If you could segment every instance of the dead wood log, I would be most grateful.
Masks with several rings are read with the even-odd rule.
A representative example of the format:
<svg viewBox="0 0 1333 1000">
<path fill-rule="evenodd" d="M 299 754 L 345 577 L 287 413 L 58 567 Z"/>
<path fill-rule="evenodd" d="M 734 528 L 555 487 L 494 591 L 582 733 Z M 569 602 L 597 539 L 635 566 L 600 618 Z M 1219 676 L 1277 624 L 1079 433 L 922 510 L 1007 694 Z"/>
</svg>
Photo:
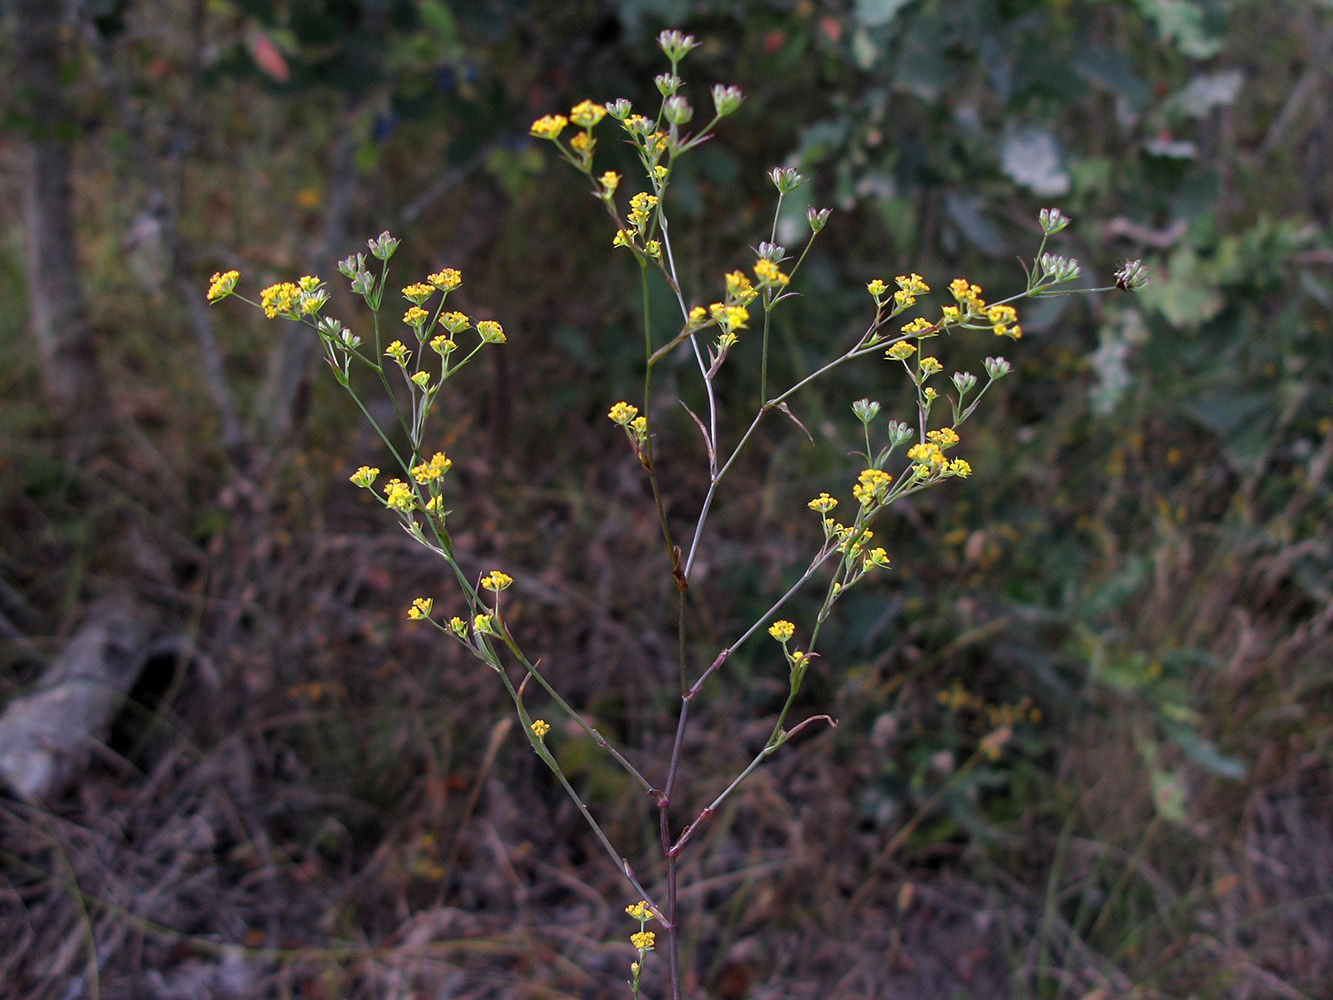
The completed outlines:
<svg viewBox="0 0 1333 1000">
<path fill-rule="evenodd" d="M 150 615 L 126 600 L 111 599 L 93 603 L 82 623 L 32 691 L 11 701 L 0 718 L 0 780 L 12 794 L 29 801 L 48 800 L 62 791 L 106 737 L 146 661 L 144 652 L 153 627 Z"/>
</svg>

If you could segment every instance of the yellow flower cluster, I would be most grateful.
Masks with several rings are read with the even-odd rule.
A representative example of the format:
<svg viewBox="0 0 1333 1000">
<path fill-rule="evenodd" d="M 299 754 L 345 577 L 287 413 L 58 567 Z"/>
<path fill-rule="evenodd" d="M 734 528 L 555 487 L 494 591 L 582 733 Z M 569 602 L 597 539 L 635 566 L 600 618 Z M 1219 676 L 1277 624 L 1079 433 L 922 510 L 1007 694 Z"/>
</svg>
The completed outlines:
<svg viewBox="0 0 1333 1000">
<path fill-rule="evenodd" d="M 651 217 L 651 210 L 656 206 L 658 201 L 657 197 L 646 192 L 639 192 L 630 198 L 630 210 L 627 217 L 629 222 L 639 234 L 645 234 Z"/>
<path fill-rule="evenodd" d="M 626 906 L 625 911 L 631 918 L 642 923 L 650 919 L 652 915 L 648 902 L 644 899 L 639 902 Z"/>
<path fill-rule="evenodd" d="M 433 603 L 431 599 L 417 597 L 412 603 L 407 612 L 407 617 L 411 620 L 421 620 L 429 618 L 432 609 Z"/>
<path fill-rule="evenodd" d="M 440 324 L 444 326 L 450 333 L 455 335 L 466 330 L 471 326 L 471 322 L 467 316 L 461 312 L 455 311 L 442 314 L 439 318 Z"/>
<path fill-rule="evenodd" d="M 291 282 L 282 282 L 267 287 L 261 291 L 260 304 L 266 316 L 271 320 L 280 314 L 289 315 L 295 312 L 299 298 L 299 288 Z"/>
<path fill-rule="evenodd" d="M 551 727 L 544 719 L 536 719 L 531 724 L 531 730 L 538 739 L 542 739 L 550 731 Z"/>
<path fill-rule="evenodd" d="M 408 325 L 415 327 L 421 326 L 429 317 L 429 313 L 415 304 L 404 313 L 403 322 Z"/>
<path fill-rule="evenodd" d="M 613 404 L 607 415 L 612 421 L 622 426 L 627 426 L 638 415 L 638 407 L 623 401 Z"/>
<path fill-rule="evenodd" d="M 550 140 L 556 140 L 568 123 L 568 119 L 562 115 L 546 115 L 533 122 L 530 128 L 530 134 L 538 138 Z"/>
<path fill-rule="evenodd" d="M 239 277 L 239 272 L 235 270 L 229 270 L 225 272 L 213 274 L 207 296 L 209 302 L 215 301 L 230 294 L 234 289 Z"/>
<path fill-rule="evenodd" d="M 589 129 L 595 126 L 605 117 L 607 110 L 604 106 L 585 99 L 572 109 L 569 118 L 577 125 Z"/>
<path fill-rule="evenodd" d="M 760 258 L 754 266 L 754 273 L 762 286 L 785 286 L 789 284 L 791 278 L 781 271 L 777 264 L 769 260 Z"/>
<path fill-rule="evenodd" d="M 403 296 L 416 305 L 419 305 L 431 296 L 437 290 L 432 284 L 422 283 L 412 283 L 402 289 Z"/>
<path fill-rule="evenodd" d="M 749 312 L 743 305 L 734 304 L 713 303 L 709 308 L 710 314 L 725 334 L 732 334 L 735 330 L 746 328 L 749 316 Z"/>
<path fill-rule="evenodd" d="M 450 291 L 460 286 L 462 281 L 461 274 L 456 268 L 445 268 L 440 271 L 429 275 L 427 279 L 430 284 L 446 291 Z"/>
<path fill-rule="evenodd" d="M 509 587 L 513 582 L 512 577 L 498 570 L 492 570 L 480 579 L 480 586 L 484 589 L 496 592 L 503 590 Z"/>
<path fill-rule="evenodd" d="M 857 483 L 853 488 L 853 496 L 865 507 L 882 502 L 886 496 L 893 477 L 882 469 L 869 468 L 864 470 L 859 474 Z"/>
<path fill-rule="evenodd" d="M 410 353 L 404 345 L 399 340 L 394 340 L 386 349 L 384 353 L 396 362 L 401 366 L 406 366 Z"/>
<path fill-rule="evenodd" d="M 929 293 L 930 288 L 919 274 L 913 273 L 908 276 L 896 276 L 895 281 L 899 290 L 894 293 L 895 304 L 904 308 L 914 304 L 918 295 Z"/>
<path fill-rule="evenodd" d="M 889 348 L 885 353 L 887 359 L 900 361 L 904 361 L 917 351 L 915 346 L 905 341 L 900 341 Z"/>
<path fill-rule="evenodd" d="M 370 467 L 363 465 L 349 478 L 351 482 L 359 487 L 366 488 L 370 487 L 380 472 L 379 468 Z"/>
<path fill-rule="evenodd" d="M 405 513 L 411 512 L 415 505 L 415 498 L 410 487 L 397 478 L 391 480 L 382 488 L 386 497 L 385 504 L 390 508 Z"/>
<path fill-rule="evenodd" d="M 941 429 L 929 431 L 926 435 L 927 439 L 939 445 L 941 449 L 946 449 L 955 445 L 959 442 L 960 438 L 956 431 L 951 428 L 941 428 Z"/>
<path fill-rule="evenodd" d="M 506 342 L 506 338 L 500 323 L 492 320 L 483 320 L 476 324 L 477 332 L 483 343 L 492 344 L 502 344 Z"/>
<path fill-rule="evenodd" d="M 991 323 L 994 334 L 998 336 L 1007 336 L 1015 340 L 1020 339 L 1023 331 L 1017 321 L 1018 319 L 1016 311 L 1011 305 L 994 305 L 987 308 L 985 312 L 987 321 Z"/>
<path fill-rule="evenodd" d="M 791 639 L 794 634 L 794 624 L 786 620 L 777 620 L 768 629 L 769 634 L 776 640 L 780 642 L 785 643 Z"/>
<path fill-rule="evenodd" d="M 960 277 L 955 279 L 950 283 L 949 290 L 959 305 L 971 313 L 982 313 L 987 305 L 982 297 L 982 289 L 978 286 L 970 283 L 965 279 Z"/>
<path fill-rule="evenodd" d="M 832 510 L 838 505 L 838 501 L 825 492 L 821 492 L 818 497 L 812 500 L 807 504 L 808 508 L 820 513 L 826 513 Z"/>
<path fill-rule="evenodd" d="M 429 461 L 417 465 L 410 470 L 412 478 L 421 485 L 440 480 L 452 465 L 452 460 L 448 458 L 442 453 L 437 452 Z"/>
<path fill-rule="evenodd" d="M 727 304 L 747 305 L 757 297 L 757 293 L 752 284 L 744 273 L 738 270 L 728 273 L 725 278 Z M 761 260 L 756 266 L 756 273 L 759 273 L 759 264 L 765 264 L 769 262 Z"/>
</svg>

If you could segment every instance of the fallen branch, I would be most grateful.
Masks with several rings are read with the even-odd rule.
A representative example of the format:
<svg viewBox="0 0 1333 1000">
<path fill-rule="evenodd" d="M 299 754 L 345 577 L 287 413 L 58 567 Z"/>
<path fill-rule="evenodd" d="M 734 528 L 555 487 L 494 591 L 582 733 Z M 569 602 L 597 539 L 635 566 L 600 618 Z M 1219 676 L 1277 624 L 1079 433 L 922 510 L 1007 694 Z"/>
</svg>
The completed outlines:
<svg viewBox="0 0 1333 1000">
<path fill-rule="evenodd" d="M 28 801 L 44 801 L 58 794 L 77 773 L 93 750 L 102 743 L 145 663 L 144 651 L 151 631 L 151 617 L 126 601 L 113 599 L 97 602 L 33 691 L 13 700 L 0 717 L 0 781 L 14 794 Z"/>
</svg>

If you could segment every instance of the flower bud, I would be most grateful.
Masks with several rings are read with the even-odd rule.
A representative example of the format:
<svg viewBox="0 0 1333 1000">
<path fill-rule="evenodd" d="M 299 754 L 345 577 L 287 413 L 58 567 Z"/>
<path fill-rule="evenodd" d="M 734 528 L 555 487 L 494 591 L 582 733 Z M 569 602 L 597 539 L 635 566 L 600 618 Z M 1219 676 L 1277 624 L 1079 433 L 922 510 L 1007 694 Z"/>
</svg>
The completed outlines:
<svg viewBox="0 0 1333 1000">
<path fill-rule="evenodd" d="M 777 188 L 780 194 L 784 195 L 794 190 L 804 183 L 805 179 L 798 171 L 792 168 L 782 168 L 776 167 L 769 171 L 768 175 Z"/>
<path fill-rule="evenodd" d="M 1070 224 L 1071 220 L 1056 208 L 1042 208 L 1039 214 L 1039 221 L 1044 234 L 1048 236 L 1053 235 L 1064 229 Z"/>
<path fill-rule="evenodd" d="M 725 86 L 717 83 L 712 89 L 712 96 L 718 117 L 724 117 L 733 113 L 739 108 L 744 98 L 741 89 L 735 86 Z"/>
</svg>

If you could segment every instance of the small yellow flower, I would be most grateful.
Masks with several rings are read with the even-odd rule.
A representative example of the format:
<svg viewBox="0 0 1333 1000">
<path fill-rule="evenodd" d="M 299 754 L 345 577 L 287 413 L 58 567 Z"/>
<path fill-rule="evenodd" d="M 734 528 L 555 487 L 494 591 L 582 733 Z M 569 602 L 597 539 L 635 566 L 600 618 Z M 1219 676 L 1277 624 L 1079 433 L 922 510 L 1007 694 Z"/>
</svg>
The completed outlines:
<svg viewBox="0 0 1333 1000">
<path fill-rule="evenodd" d="M 428 388 L 430 377 L 429 373 L 425 371 L 418 371 L 410 377 L 411 381 L 420 389 L 424 390 Z"/>
<path fill-rule="evenodd" d="M 726 334 L 735 330 L 745 328 L 750 314 L 743 305 L 725 305 L 721 303 L 714 303 L 709 307 L 711 315 Z"/>
<path fill-rule="evenodd" d="M 807 504 L 808 508 L 813 510 L 822 514 L 830 511 L 837 506 L 838 501 L 825 492 L 821 492 L 818 497 L 812 500 Z"/>
<path fill-rule="evenodd" d="M 440 322 L 450 334 L 456 335 L 466 330 L 471 326 L 471 322 L 467 316 L 461 312 L 453 311 L 442 315 L 438 318 Z"/>
<path fill-rule="evenodd" d="M 572 109 L 569 116 L 569 120 L 584 128 L 591 128 L 597 125 L 605 116 L 607 112 L 606 107 L 585 99 Z"/>
<path fill-rule="evenodd" d="M 432 609 L 433 603 L 432 599 L 417 597 L 412 603 L 407 612 L 407 617 L 411 620 L 422 620 L 429 617 Z"/>
<path fill-rule="evenodd" d="M 211 279 L 209 290 L 207 294 L 207 301 L 212 302 L 228 295 L 233 291 L 239 277 L 239 272 L 235 270 L 230 270 L 220 273 L 214 273 Z"/>
<path fill-rule="evenodd" d="M 492 621 L 492 614 L 481 613 L 475 616 L 472 623 L 473 632 L 479 634 L 481 633 L 495 635 L 495 631 Z"/>
<path fill-rule="evenodd" d="M 968 477 L 971 473 L 971 468 L 968 462 L 960 458 L 950 461 L 946 469 L 947 474 L 963 478 Z"/>
<path fill-rule="evenodd" d="M 873 297 L 878 298 L 884 295 L 887 289 L 885 282 L 880 279 L 875 279 L 867 284 L 867 290 Z"/>
<path fill-rule="evenodd" d="M 655 933 L 651 931 L 642 931 L 632 934 L 630 940 L 632 945 L 641 952 L 653 950 L 655 942 Z"/>
<path fill-rule="evenodd" d="M 269 286 L 261 291 L 260 305 L 268 319 L 272 319 L 281 314 L 290 318 L 295 315 L 295 311 L 300 295 L 300 289 L 294 284 L 290 282 L 283 282 Z"/>
<path fill-rule="evenodd" d="M 901 340 L 888 349 L 885 353 L 887 359 L 899 361 L 904 361 L 917 351 L 914 345 Z"/>
<path fill-rule="evenodd" d="M 645 922 L 653 916 L 646 900 L 641 900 L 639 902 L 626 906 L 625 911 L 632 919 Z"/>
<path fill-rule="evenodd" d="M 530 134 L 538 138 L 555 141 L 568 123 L 568 119 L 561 115 L 547 115 L 531 123 Z"/>
<path fill-rule="evenodd" d="M 415 481 L 423 485 L 441 479 L 452 466 L 452 460 L 448 458 L 442 453 L 436 453 L 430 460 L 417 465 L 410 470 L 412 476 Z"/>
<path fill-rule="evenodd" d="M 920 359 L 919 364 L 919 370 L 928 376 L 938 373 L 944 369 L 942 365 L 935 357 L 925 357 Z"/>
<path fill-rule="evenodd" d="M 726 295 L 728 304 L 748 305 L 758 295 L 752 284 L 744 273 L 738 270 L 725 275 Z M 767 264 L 767 261 L 759 261 L 763 264 Z M 758 265 L 755 270 L 758 272 Z M 776 266 L 773 267 L 776 272 Z"/>
<path fill-rule="evenodd" d="M 657 197 L 646 192 L 638 192 L 630 200 L 630 210 L 627 217 L 630 224 L 640 233 L 644 233 L 651 218 L 652 212 L 658 201 Z"/>
<path fill-rule="evenodd" d="M 408 325 L 416 327 L 421 325 L 429 318 L 429 314 L 426 310 L 414 305 L 406 311 L 403 317 L 403 322 Z"/>
<path fill-rule="evenodd" d="M 436 288 L 430 284 L 420 283 L 414 283 L 402 288 L 402 295 L 417 306 L 434 294 Z"/>
<path fill-rule="evenodd" d="M 456 343 L 443 333 L 432 338 L 428 346 L 442 356 L 448 353 L 456 348 Z"/>
<path fill-rule="evenodd" d="M 901 332 L 911 334 L 931 331 L 935 325 L 921 316 L 906 324 L 901 327 Z"/>
<path fill-rule="evenodd" d="M 536 719 L 531 724 L 530 729 L 538 739 L 542 739 L 550 731 L 551 727 L 547 722 L 541 719 Z"/>
<path fill-rule="evenodd" d="M 934 442 L 939 445 L 941 449 L 946 449 L 955 445 L 959 442 L 960 438 L 956 431 L 951 428 L 941 428 L 941 429 L 930 431 L 926 434 L 927 439 Z"/>
<path fill-rule="evenodd" d="M 381 471 L 378 468 L 370 467 L 363 465 L 350 477 L 350 481 L 357 486 L 364 488 L 369 488 Z"/>
<path fill-rule="evenodd" d="M 386 499 L 385 504 L 390 508 L 405 513 L 411 512 L 415 505 L 415 498 L 409 486 L 396 478 L 389 481 L 383 488 Z"/>
<path fill-rule="evenodd" d="M 445 268 L 439 272 L 429 275 L 427 280 L 433 285 L 446 291 L 453 290 L 461 285 L 461 273 L 455 268 Z"/>
<path fill-rule="evenodd" d="M 621 179 L 621 175 L 614 171 L 606 171 L 599 179 L 604 193 L 608 195 L 612 194 L 617 188 Z"/>
<path fill-rule="evenodd" d="M 781 271 L 778 265 L 766 259 L 761 258 L 756 263 L 753 270 L 761 285 L 775 285 L 784 286 L 789 283 L 790 277 Z"/>
<path fill-rule="evenodd" d="M 460 616 L 453 616 L 448 623 L 449 629 L 459 637 L 463 639 L 466 635 L 467 629 L 467 624 Z"/>
<path fill-rule="evenodd" d="M 892 475 L 879 469 L 869 468 L 864 470 L 859 474 L 857 483 L 853 488 L 853 494 L 863 507 L 881 502 L 884 498 L 892 481 Z"/>
<path fill-rule="evenodd" d="M 784 620 L 777 620 L 768 629 L 769 634 L 776 640 L 780 642 L 785 643 L 791 639 L 794 633 L 794 623 Z"/>
<path fill-rule="evenodd" d="M 494 344 L 502 344 L 506 342 L 506 338 L 500 323 L 492 320 L 484 320 L 477 323 L 476 328 L 483 343 Z"/>
<path fill-rule="evenodd" d="M 513 582 L 512 577 L 498 570 L 493 570 L 481 578 L 480 582 L 480 586 L 484 589 L 490 590 L 497 593 L 509 587 Z"/>
<path fill-rule="evenodd" d="M 386 349 L 384 353 L 396 362 L 401 366 L 405 366 L 409 357 L 409 352 L 400 341 L 394 340 Z"/>
<path fill-rule="evenodd" d="M 896 276 L 895 281 L 901 291 L 910 296 L 914 296 L 929 293 L 930 288 L 919 274 L 913 273 L 908 276 Z"/>
<path fill-rule="evenodd" d="M 624 401 L 614 403 L 607 414 L 608 418 L 619 425 L 626 426 L 637 416 L 639 411 L 637 407 Z"/>
</svg>

